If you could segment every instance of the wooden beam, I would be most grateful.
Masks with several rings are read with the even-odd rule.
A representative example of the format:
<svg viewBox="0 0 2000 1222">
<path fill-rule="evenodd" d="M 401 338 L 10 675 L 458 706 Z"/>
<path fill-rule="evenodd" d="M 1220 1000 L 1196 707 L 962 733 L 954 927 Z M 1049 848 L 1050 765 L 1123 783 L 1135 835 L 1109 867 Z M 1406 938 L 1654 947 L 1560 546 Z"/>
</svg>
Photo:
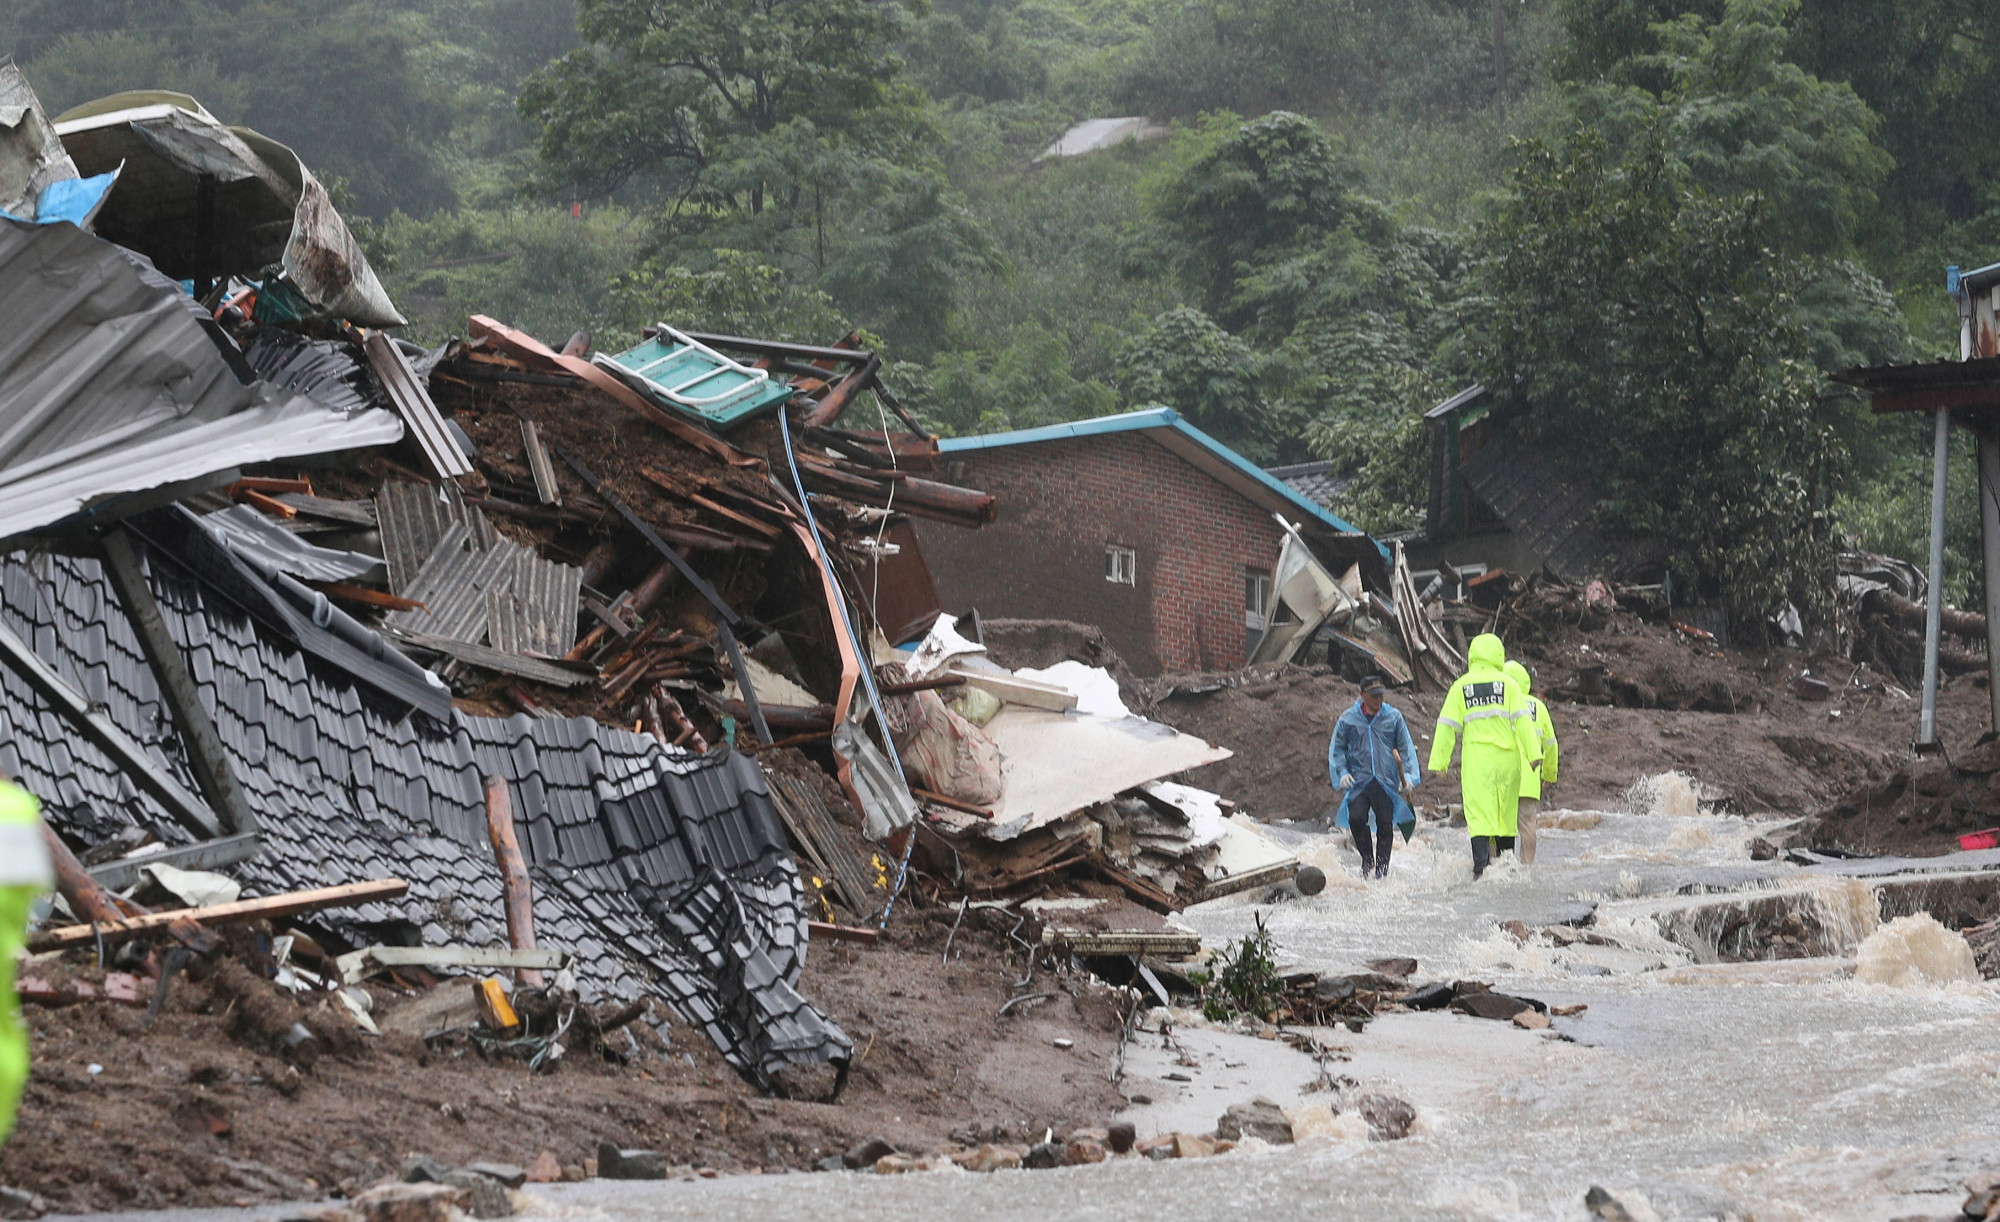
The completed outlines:
<svg viewBox="0 0 2000 1222">
<path fill-rule="evenodd" d="M 195 909 L 176 909 L 136 916 L 113 923 L 74 925 L 49 930 L 31 939 L 28 948 L 34 953 L 94 943 L 100 936 L 107 945 L 163 930 L 179 920 L 194 919 L 208 926 L 277 918 L 329 908 L 350 907 L 373 901 L 398 898 L 407 893 L 410 884 L 400 879 L 384 879 L 270 896 Z"/>
</svg>

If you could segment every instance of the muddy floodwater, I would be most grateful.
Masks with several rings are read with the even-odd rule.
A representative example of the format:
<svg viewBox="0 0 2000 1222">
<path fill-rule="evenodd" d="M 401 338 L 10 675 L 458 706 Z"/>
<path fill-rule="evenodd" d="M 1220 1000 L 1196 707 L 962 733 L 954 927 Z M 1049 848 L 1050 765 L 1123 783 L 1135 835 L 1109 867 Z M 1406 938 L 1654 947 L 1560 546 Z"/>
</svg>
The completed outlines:
<svg viewBox="0 0 2000 1222">
<path fill-rule="evenodd" d="M 594 1183 L 537 1188 L 539 1216 L 638 1222 L 681 1218 L 861 1222 L 1080 1219 L 1212 1222 L 1222 1219 L 1587 1219 L 1582 1198 L 1593 1184 L 1613 1192 L 1636 1219 L 1870 1220 L 1956 1214 L 1967 1175 L 2000 1167 L 2000 987 L 1980 981 L 1924 982 L 1946 963 L 1870 964 L 1892 986 L 1855 979 L 1856 949 L 1885 916 L 1936 903 L 1990 903 L 2000 852 L 1912 862 L 1751 862 L 1752 823 L 1706 813 L 1686 788 L 1667 785 L 1618 811 L 1559 813 L 1531 869 L 1504 861 L 1475 884 L 1460 831 L 1429 826 L 1397 851 L 1388 881 L 1360 882 L 1343 836 L 1280 832 L 1331 878 L 1314 898 L 1220 900 L 1183 914 L 1212 946 L 1266 923 L 1285 966 L 1338 973 L 1385 955 L 1417 958 L 1419 979 L 1488 981 L 1498 990 L 1587 1009 L 1544 1033 L 1446 1012 L 1383 1015 L 1363 1032 L 1318 1032 L 1342 1057 L 1325 1067 L 1338 1089 L 1324 1089 L 1320 1065 L 1282 1042 L 1215 1027 L 1156 1011 L 1128 1047 L 1124 1084 L 1140 1134 L 1211 1130 L 1227 1105 L 1264 1094 L 1290 1110 L 1302 1141 L 1196 1161 L 1118 1159 L 1098 1166 L 979 1175 L 952 1169 L 895 1176 L 830 1172 L 666 1183 Z M 1414 1104 L 1418 1119 L 1408 1139 L 1379 1143 L 1343 1103 L 1370 1091 Z M 1521 942 L 1497 927 L 1504 920 L 1538 926 L 1596 903 L 1592 938 L 1566 945 L 1543 932 Z M 1718 962 L 1719 958 L 1780 953 L 1782 962 Z M 1111 1067 L 1079 1060 L 1077 1073 L 1107 1073 Z"/>
<path fill-rule="evenodd" d="M 1473 884 L 1460 832 L 1430 828 L 1398 850 L 1389 880 L 1362 884 L 1343 841 L 1311 834 L 1294 837 L 1302 855 L 1327 867 L 1332 882 L 1320 896 L 1283 902 L 1219 901 L 1184 914 L 1211 944 L 1247 933 L 1261 914 L 1287 965 L 1337 972 L 1389 954 L 1418 958 L 1420 978 L 1486 980 L 1501 990 L 1589 1008 L 1547 1034 L 1449 1013 L 1385 1015 L 1361 1034 L 1323 1033 L 1349 1057 L 1331 1071 L 1417 1105 L 1417 1132 L 1401 1142 L 1369 1142 L 1364 1126 L 1331 1114 L 1312 1059 L 1279 1043 L 1197 1025 L 1171 1028 L 1178 1052 L 1156 1030 L 1136 1034 L 1127 1062 L 1127 1091 L 1153 1100 L 1128 1114 L 1142 1133 L 1211 1128 L 1226 1105 L 1263 1093 L 1291 1109 L 1308 1134 L 1301 1143 L 1195 1161 L 1115 1160 L 1105 1165 L 1039 1172 L 797 1175 L 662 1185 L 578 1185 L 546 1193 L 552 1210 L 621 1219 L 812 1217 L 817 1222 L 1000 1219 L 1201 1220 L 1239 1218 L 1582 1219 L 1589 1186 L 1611 1189 L 1638 1219 L 1870 1219 L 1957 1212 L 1965 1175 L 2000 1166 L 2000 989 L 1984 982 L 1885 986 L 1852 980 L 1854 945 L 1874 929 L 1873 880 L 1748 859 L 1751 824 L 1704 813 L 1688 794 L 1668 790 L 1635 803 L 1642 811 L 1559 815 L 1532 869 L 1505 863 Z M 1793 912 L 1827 955 L 1769 963 L 1717 963 L 1701 932 L 1727 927 L 1716 905 L 1759 904 Z M 1544 920 L 1593 899 L 1604 944 L 1517 943 L 1496 922 Z"/>
</svg>

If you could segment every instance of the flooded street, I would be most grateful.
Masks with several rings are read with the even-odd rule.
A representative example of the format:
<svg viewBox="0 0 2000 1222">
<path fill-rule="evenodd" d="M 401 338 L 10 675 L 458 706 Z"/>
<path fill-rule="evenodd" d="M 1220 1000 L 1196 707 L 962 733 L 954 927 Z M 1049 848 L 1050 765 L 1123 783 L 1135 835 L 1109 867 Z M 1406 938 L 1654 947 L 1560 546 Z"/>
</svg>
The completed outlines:
<svg viewBox="0 0 2000 1222">
<path fill-rule="evenodd" d="M 1261 914 L 1286 966 L 1337 973 L 1390 954 L 1417 958 L 1419 979 L 1475 979 L 1556 1005 L 1587 1005 L 1548 1034 L 1446 1012 L 1383 1015 L 1363 1033 L 1321 1032 L 1350 1057 L 1330 1070 L 1353 1080 L 1341 1097 L 1372 1091 L 1407 1099 L 1419 1112 L 1411 1138 L 1372 1143 L 1355 1119 L 1330 1115 L 1313 1060 L 1279 1042 L 1187 1022 L 1172 1029 L 1179 1052 L 1154 1028 L 1133 1036 L 1125 1091 L 1152 1100 L 1128 1113 L 1141 1133 L 1212 1128 L 1225 1106 L 1264 1093 L 1292 1111 L 1301 1143 L 1194 1161 L 1125 1161 L 1039 1173 L 790 1176 L 654 1186 L 594 1184 L 548 1191 L 550 1206 L 637 1222 L 660 1218 L 760 1219 L 809 1209 L 821 1221 L 927 1219 L 1332 1217 L 1355 1218 L 1582 1219 L 1589 1186 L 1610 1188 L 1637 1218 L 1873 1219 L 1956 1212 L 1965 1174 L 2000 1166 L 2000 1127 L 1991 1104 L 2000 1085 L 2000 990 L 1977 983 L 1893 987 L 1852 980 L 1854 946 L 1874 925 L 1865 884 L 1781 862 L 1749 862 L 1750 824 L 1691 811 L 1671 794 L 1643 813 L 1565 814 L 1552 819 L 1534 868 L 1505 863 L 1473 884 L 1459 831 L 1430 827 L 1398 851 L 1387 882 L 1361 883 L 1341 842 L 1319 834 L 1297 837 L 1300 853 L 1329 869 L 1322 895 L 1273 904 L 1223 900 L 1184 914 L 1212 946 L 1250 931 Z M 1747 888 L 1749 899 L 1795 910 L 1842 955 L 1738 965 L 1706 963 L 1692 909 L 1745 902 L 1734 895 L 1676 896 L 1687 885 Z M 1555 945 L 1544 935 L 1520 943 L 1495 927 L 1505 919 L 1540 924 L 1579 902 L 1596 901 L 1598 944 Z M 1661 935 L 1678 928 L 1693 948 Z"/>
</svg>

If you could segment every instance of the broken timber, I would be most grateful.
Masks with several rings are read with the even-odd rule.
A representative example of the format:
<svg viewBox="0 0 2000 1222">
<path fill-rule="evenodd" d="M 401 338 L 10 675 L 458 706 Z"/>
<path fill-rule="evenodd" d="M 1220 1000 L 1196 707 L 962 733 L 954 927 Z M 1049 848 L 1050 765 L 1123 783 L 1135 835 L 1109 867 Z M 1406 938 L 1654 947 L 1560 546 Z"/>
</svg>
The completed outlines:
<svg viewBox="0 0 2000 1222">
<path fill-rule="evenodd" d="M 568 962 L 569 956 L 561 951 L 549 949 L 521 949 L 493 947 L 375 946 L 337 956 L 334 963 L 344 984 L 356 984 L 378 970 L 406 966 L 433 968 L 464 968 L 490 970 L 547 971 L 561 970 Z"/>
<path fill-rule="evenodd" d="M 160 931 L 180 920 L 195 919 L 208 926 L 284 917 L 321 909 L 353 906 L 372 901 L 398 898 L 409 891 L 409 883 L 399 879 L 386 879 L 276 895 L 195 909 L 175 909 L 126 918 L 117 922 L 66 926 L 47 931 L 30 939 L 29 949 L 34 953 L 93 943 L 99 939 L 108 944 Z"/>
</svg>

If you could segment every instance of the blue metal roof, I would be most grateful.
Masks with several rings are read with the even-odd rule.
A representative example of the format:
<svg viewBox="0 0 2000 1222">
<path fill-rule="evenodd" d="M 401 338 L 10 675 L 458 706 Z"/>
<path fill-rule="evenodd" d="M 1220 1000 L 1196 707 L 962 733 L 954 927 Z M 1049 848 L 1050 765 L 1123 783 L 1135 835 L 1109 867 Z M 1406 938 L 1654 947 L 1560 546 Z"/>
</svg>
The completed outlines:
<svg viewBox="0 0 2000 1222">
<path fill-rule="evenodd" d="M 1179 416 L 1175 410 L 1165 406 L 1035 428 L 985 435 L 939 439 L 940 453 L 966 452 L 1124 432 L 1171 432 L 1192 442 L 1220 462 L 1226 474 L 1237 477 L 1237 490 L 1254 500 L 1256 491 L 1283 503 L 1299 516 L 1344 534 L 1365 534 L 1360 529 L 1308 499 Z M 1391 555 L 1378 540 L 1374 543 L 1386 563 Z"/>
</svg>

